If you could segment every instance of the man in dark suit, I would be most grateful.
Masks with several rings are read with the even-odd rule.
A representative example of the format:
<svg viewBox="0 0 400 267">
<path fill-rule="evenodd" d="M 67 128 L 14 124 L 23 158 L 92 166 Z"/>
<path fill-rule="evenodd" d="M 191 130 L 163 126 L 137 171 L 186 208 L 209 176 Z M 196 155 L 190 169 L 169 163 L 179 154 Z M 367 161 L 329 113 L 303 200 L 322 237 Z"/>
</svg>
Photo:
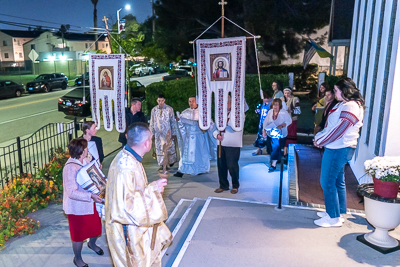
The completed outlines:
<svg viewBox="0 0 400 267">
<path fill-rule="evenodd" d="M 131 107 L 126 109 L 126 115 L 125 113 L 126 121 L 126 130 L 131 125 L 136 122 L 143 122 L 147 124 L 148 124 L 148 122 L 144 114 L 141 110 L 141 102 L 139 98 L 135 97 L 131 99 Z M 121 143 L 123 148 L 127 143 L 127 140 L 125 134 L 126 133 L 120 133 L 118 141 Z"/>
<path fill-rule="evenodd" d="M 319 125 L 316 127 L 315 132 L 318 132 L 323 130 L 325 126 L 329 113 L 331 110 L 338 102 L 335 98 L 335 95 L 332 89 L 325 91 L 325 98 L 326 104 L 323 113 L 322 119 Z"/>
</svg>

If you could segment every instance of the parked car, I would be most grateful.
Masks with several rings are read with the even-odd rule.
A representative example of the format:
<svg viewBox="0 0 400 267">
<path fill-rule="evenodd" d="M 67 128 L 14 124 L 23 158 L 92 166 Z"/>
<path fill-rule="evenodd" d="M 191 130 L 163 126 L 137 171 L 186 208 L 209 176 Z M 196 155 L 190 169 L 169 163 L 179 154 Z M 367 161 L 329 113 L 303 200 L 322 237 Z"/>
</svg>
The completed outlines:
<svg viewBox="0 0 400 267">
<path fill-rule="evenodd" d="M 85 82 L 85 87 L 86 85 L 90 85 L 89 76 L 89 72 L 85 72 L 87 73 L 83 74 L 75 79 L 75 83 L 73 83 L 77 86 L 83 86 L 83 78 Z"/>
<path fill-rule="evenodd" d="M 188 74 L 191 76 L 195 74 L 194 71 L 194 67 L 191 65 L 182 65 L 177 67 L 179 68 L 177 69 L 182 69 L 187 70 Z"/>
<path fill-rule="evenodd" d="M 134 80 L 129 83 L 130 96 L 131 100 L 133 97 L 138 97 L 142 102 L 145 98 L 145 86 L 138 81 L 136 80 Z M 129 101 L 127 102 L 130 102 L 130 98 Z"/>
<path fill-rule="evenodd" d="M 57 88 L 66 89 L 68 85 L 68 77 L 66 76 L 62 73 L 52 73 L 50 74 L 42 74 L 38 76 L 31 82 L 27 83 L 26 88 L 26 90 L 28 93 L 44 91 L 45 92 L 49 92 Z"/>
<path fill-rule="evenodd" d="M 24 91 L 24 89 L 23 85 L 16 83 L 10 80 L 1 80 L 0 83 L 0 97 L 11 97 L 15 96 L 16 97 L 20 97 Z"/>
<path fill-rule="evenodd" d="M 189 75 L 187 70 L 181 69 L 174 69 L 171 74 L 166 76 L 163 76 L 162 79 L 163 81 L 178 80 L 181 78 L 186 77 L 193 77 L 193 75 Z"/>
<path fill-rule="evenodd" d="M 141 64 L 136 64 L 131 67 L 130 70 L 135 72 L 133 73 L 141 77 L 145 75 L 150 75 L 156 72 L 152 69 L 154 68 L 143 63 L 139 63 Z"/>
<path fill-rule="evenodd" d="M 60 111 L 67 115 L 86 116 L 91 115 L 91 110 L 90 87 L 83 87 L 78 87 L 70 91 L 66 94 L 58 99 L 58 111 Z M 85 101 L 83 101 L 83 97 L 85 94 Z M 86 89 L 84 93 L 84 88 Z"/>
</svg>

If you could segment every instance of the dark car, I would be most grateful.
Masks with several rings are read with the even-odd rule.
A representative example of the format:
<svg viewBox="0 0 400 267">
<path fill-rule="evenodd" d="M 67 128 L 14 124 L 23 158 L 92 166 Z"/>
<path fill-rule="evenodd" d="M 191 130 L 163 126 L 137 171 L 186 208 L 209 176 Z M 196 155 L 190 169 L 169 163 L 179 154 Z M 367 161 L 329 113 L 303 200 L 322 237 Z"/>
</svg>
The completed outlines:
<svg viewBox="0 0 400 267">
<path fill-rule="evenodd" d="M 68 85 L 68 77 L 66 76 L 62 73 L 52 73 L 50 74 L 42 74 L 38 76 L 31 82 L 27 83 L 26 88 L 26 90 L 28 93 L 44 91 L 45 92 L 49 92 L 57 88 L 66 89 Z"/>
<path fill-rule="evenodd" d="M 164 76 L 162 78 L 163 81 L 178 80 L 181 78 L 186 77 L 193 77 L 193 75 L 189 75 L 187 70 L 179 69 L 175 69 L 170 75 Z"/>
<path fill-rule="evenodd" d="M 75 79 L 75 85 L 78 86 L 83 86 L 83 81 L 85 82 L 85 86 L 88 85 L 90 85 L 89 76 L 89 72 L 86 72 L 86 73 L 82 75 Z"/>
<path fill-rule="evenodd" d="M 0 83 L 0 97 L 11 97 L 15 96 L 16 97 L 20 97 L 24 91 L 24 89 L 23 85 L 16 83 L 10 80 L 1 80 Z"/>
<path fill-rule="evenodd" d="M 84 87 L 78 87 L 70 91 L 65 95 L 58 99 L 58 111 L 60 111 L 67 115 L 86 116 L 91 114 L 90 106 L 91 107 L 90 91 L 90 87 Z M 85 100 L 83 100 L 83 96 L 85 96 Z"/>
<path fill-rule="evenodd" d="M 145 86 L 138 81 L 136 80 L 134 80 L 129 83 L 130 96 L 131 100 L 133 97 L 138 97 L 142 102 L 145 98 Z"/>
</svg>

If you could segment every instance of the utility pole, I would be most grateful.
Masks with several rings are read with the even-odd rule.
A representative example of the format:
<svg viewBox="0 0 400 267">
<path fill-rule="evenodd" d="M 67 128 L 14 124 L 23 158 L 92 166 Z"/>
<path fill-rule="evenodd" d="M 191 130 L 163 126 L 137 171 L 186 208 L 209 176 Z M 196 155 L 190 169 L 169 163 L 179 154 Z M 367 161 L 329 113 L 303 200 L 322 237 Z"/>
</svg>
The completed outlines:
<svg viewBox="0 0 400 267">
<path fill-rule="evenodd" d="M 152 6 L 152 19 L 153 17 L 152 22 L 152 39 L 154 43 L 155 29 L 155 17 L 154 4 L 154 0 L 151 0 Z"/>
<path fill-rule="evenodd" d="M 102 20 L 103 21 L 105 22 L 105 25 L 108 36 L 107 37 L 108 39 L 111 52 L 112 55 L 113 52 L 111 42 L 110 34 L 107 21 L 108 21 L 108 19 L 105 15 Z"/>
</svg>

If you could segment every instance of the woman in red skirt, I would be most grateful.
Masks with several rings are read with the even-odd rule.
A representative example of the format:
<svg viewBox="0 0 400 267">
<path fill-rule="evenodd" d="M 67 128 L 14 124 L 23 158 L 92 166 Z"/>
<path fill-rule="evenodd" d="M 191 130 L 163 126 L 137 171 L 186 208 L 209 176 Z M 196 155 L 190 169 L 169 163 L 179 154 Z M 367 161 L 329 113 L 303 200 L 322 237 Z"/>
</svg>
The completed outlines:
<svg viewBox="0 0 400 267">
<path fill-rule="evenodd" d="M 103 255 L 104 253 L 102 249 L 96 245 L 96 241 L 102 230 L 101 220 L 95 207 L 95 202 L 101 203 L 102 199 L 98 196 L 85 191 L 82 187 L 78 185 L 76 179 L 79 169 L 88 163 L 86 159 L 88 153 L 87 146 L 87 141 L 84 139 L 72 139 L 68 146 L 69 153 L 71 157 L 67 161 L 63 170 L 63 210 L 68 216 L 69 228 L 75 257 L 74 258 L 73 263 L 77 266 L 88 266 L 82 259 L 81 253 L 84 239 L 91 238 L 87 246 L 99 255 Z"/>
</svg>

